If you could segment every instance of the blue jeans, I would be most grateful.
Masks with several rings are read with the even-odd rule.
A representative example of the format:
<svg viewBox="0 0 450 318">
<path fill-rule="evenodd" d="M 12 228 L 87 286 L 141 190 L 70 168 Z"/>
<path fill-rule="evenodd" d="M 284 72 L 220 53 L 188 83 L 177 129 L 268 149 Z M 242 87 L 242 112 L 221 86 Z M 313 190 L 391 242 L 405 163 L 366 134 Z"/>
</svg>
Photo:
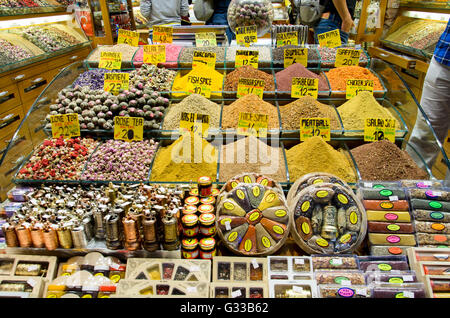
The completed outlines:
<svg viewBox="0 0 450 318">
<path fill-rule="evenodd" d="M 339 15 L 331 13 L 328 19 L 320 19 L 318 25 L 314 27 L 314 35 L 315 43 L 319 44 L 318 43 L 317 35 L 323 33 L 331 31 L 339 28 L 342 45 L 348 42 L 349 34 L 349 33 L 345 32 L 341 30 L 340 29 L 342 22 L 342 21 Z"/>
<path fill-rule="evenodd" d="M 228 25 L 227 17 L 227 13 L 226 12 L 224 13 L 214 13 L 212 17 L 204 24 L 208 25 Z M 235 39 L 235 34 L 232 32 L 230 27 L 229 26 L 226 30 L 226 32 L 228 39 L 228 43 L 231 43 L 232 40 Z"/>
</svg>

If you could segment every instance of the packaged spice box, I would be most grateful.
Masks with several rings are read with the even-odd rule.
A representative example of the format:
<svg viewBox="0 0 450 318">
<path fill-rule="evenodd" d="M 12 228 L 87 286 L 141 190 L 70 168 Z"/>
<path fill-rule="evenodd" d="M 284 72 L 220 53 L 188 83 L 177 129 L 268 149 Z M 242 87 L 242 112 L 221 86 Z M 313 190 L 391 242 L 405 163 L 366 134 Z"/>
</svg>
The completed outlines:
<svg viewBox="0 0 450 318">
<path fill-rule="evenodd" d="M 357 256 L 355 255 L 312 255 L 312 262 L 314 271 L 321 270 L 359 270 L 359 264 Z"/>
<path fill-rule="evenodd" d="M 413 283 L 411 284 L 377 284 L 373 287 L 371 292 L 373 298 L 426 298 L 425 292 L 425 288 L 423 283 Z"/>
<path fill-rule="evenodd" d="M 394 284 L 413 283 L 417 283 L 418 281 L 415 271 L 404 271 L 382 272 L 372 271 L 366 273 L 366 284 L 368 285 L 372 284 L 387 283 Z"/>
<path fill-rule="evenodd" d="M 311 257 L 307 256 L 269 256 L 268 259 L 269 275 L 269 279 L 290 280 L 309 280 L 313 278 L 312 273 L 313 275 L 312 268 Z"/>
<path fill-rule="evenodd" d="M 212 268 L 213 266 L 213 273 L 212 282 L 260 282 L 267 281 L 267 275 L 268 271 L 267 266 L 267 258 L 249 258 L 239 257 L 217 256 L 213 258 Z"/>
<path fill-rule="evenodd" d="M 355 285 L 365 285 L 365 277 L 363 271 L 344 271 L 340 270 L 326 271 L 316 270 L 314 273 L 314 277 L 318 285 L 326 284 L 336 284 L 344 286 Z"/>
<path fill-rule="evenodd" d="M 363 285 L 355 285 L 345 286 L 339 285 L 332 284 L 328 285 L 318 285 L 319 293 L 319 298 L 371 298 L 371 291 L 367 286 Z"/>
<path fill-rule="evenodd" d="M 167 298 L 168 296 L 171 298 L 184 298 L 188 297 L 195 298 L 207 298 L 209 294 L 210 283 L 203 281 L 186 281 L 182 282 L 176 281 L 149 281 L 137 279 L 123 279 L 117 284 L 116 297 L 123 298 Z"/>
<path fill-rule="evenodd" d="M 371 271 L 379 271 L 386 272 L 394 270 L 397 271 L 404 271 L 410 269 L 408 263 L 406 256 L 400 255 L 396 256 L 360 256 L 358 257 L 360 269 L 366 272 Z"/>
<path fill-rule="evenodd" d="M 309 280 L 283 281 L 271 280 L 269 283 L 269 297 L 272 298 L 317 298 L 317 286 L 315 281 Z"/>
<path fill-rule="evenodd" d="M 43 294 L 45 282 L 43 278 L 39 277 L 19 276 L 0 276 L 0 297 L 19 298 L 42 298 Z"/>
<path fill-rule="evenodd" d="M 268 287 L 266 283 L 251 282 L 246 283 L 230 282 L 212 282 L 210 285 L 210 298 L 268 298 L 269 294 Z"/>
</svg>

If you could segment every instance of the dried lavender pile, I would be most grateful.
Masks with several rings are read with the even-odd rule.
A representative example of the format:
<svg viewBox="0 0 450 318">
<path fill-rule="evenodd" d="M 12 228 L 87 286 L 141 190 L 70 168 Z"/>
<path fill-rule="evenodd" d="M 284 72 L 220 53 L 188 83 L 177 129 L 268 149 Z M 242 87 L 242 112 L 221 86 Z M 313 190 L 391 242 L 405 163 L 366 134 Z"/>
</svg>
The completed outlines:
<svg viewBox="0 0 450 318">
<path fill-rule="evenodd" d="M 111 70 L 103 69 L 93 69 L 86 71 L 78 76 L 78 77 L 74 82 L 72 86 L 74 87 L 79 86 L 83 87 L 87 87 L 92 90 L 103 90 L 104 86 L 104 74 L 107 73 L 111 72 Z"/>
</svg>

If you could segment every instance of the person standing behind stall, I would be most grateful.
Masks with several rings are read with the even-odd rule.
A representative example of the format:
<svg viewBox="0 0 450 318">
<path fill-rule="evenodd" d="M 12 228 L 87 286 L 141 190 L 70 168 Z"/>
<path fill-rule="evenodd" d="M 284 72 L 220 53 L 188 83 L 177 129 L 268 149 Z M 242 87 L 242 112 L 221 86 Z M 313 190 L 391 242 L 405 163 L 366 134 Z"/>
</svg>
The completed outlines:
<svg viewBox="0 0 450 318">
<path fill-rule="evenodd" d="M 188 0 L 141 0 L 140 5 L 140 9 L 141 13 L 148 21 L 147 25 L 150 29 L 153 25 L 159 25 L 170 26 L 181 25 L 181 20 L 189 20 L 189 5 Z"/>
<path fill-rule="evenodd" d="M 232 0 L 214 0 L 214 12 L 210 19 L 204 24 L 209 25 L 227 25 L 226 33 L 228 38 L 228 42 L 231 43 L 232 40 L 235 39 L 235 36 L 228 24 L 227 15 L 228 8 L 231 1 Z"/>
<path fill-rule="evenodd" d="M 316 43 L 318 43 L 317 35 L 323 33 L 338 29 L 340 30 L 340 35 L 342 44 L 348 43 L 349 33 L 353 25 L 353 16 L 356 4 L 356 0 L 320 0 L 320 4 L 325 6 L 324 12 L 321 19 L 315 27 L 314 25 L 314 38 Z"/>
</svg>

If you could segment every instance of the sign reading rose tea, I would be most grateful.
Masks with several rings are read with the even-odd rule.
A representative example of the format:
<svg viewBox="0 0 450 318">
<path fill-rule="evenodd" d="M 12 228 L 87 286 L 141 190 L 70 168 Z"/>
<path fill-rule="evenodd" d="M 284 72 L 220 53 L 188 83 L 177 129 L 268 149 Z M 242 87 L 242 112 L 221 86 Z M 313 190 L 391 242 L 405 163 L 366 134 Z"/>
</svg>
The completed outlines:
<svg viewBox="0 0 450 318">
<path fill-rule="evenodd" d="M 128 90 L 129 88 L 129 73 L 105 73 L 104 76 L 104 91 L 106 91 L 110 92 L 115 95 L 117 95 L 118 94 L 120 90 Z"/>
<path fill-rule="evenodd" d="M 154 27 L 153 25 L 153 33 L 152 38 L 153 36 L 152 42 L 159 43 L 172 43 L 173 41 L 173 27 L 159 26 L 155 25 Z"/>
<path fill-rule="evenodd" d="M 191 132 L 200 134 L 204 137 L 208 137 L 209 121 L 209 115 L 194 113 L 181 112 L 180 124 L 179 128 L 181 133 L 186 132 Z"/>
<path fill-rule="evenodd" d="M 101 68 L 111 70 L 119 70 L 121 69 L 122 59 L 122 53 L 120 52 L 112 52 L 104 51 L 100 53 L 100 59 L 98 67 Z"/>
<path fill-rule="evenodd" d="M 265 84 L 264 80 L 247 78 L 239 78 L 237 90 L 237 98 L 239 98 L 249 94 L 253 94 L 256 95 L 262 99 L 264 90 Z"/>
<path fill-rule="evenodd" d="M 51 115 L 50 118 L 52 134 L 52 138 L 59 138 L 61 135 L 63 138 L 80 137 L 80 127 L 77 113 L 70 113 L 72 114 Z"/>
<path fill-rule="evenodd" d="M 153 64 L 157 65 L 159 63 L 165 63 L 166 61 L 166 54 L 165 45 L 144 45 L 143 48 L 143 62 L 147 64 Z"/>
<path fill-rule="evenodd" d="M 348 66 L 355 66 L 359 65 L 360 56 L 361 54 L 361 50 L 353 49 L 342 48 L 338 48 L 336 54 L 335 63 L 335 67 Z"/>
<path fill-rule="evenodd" d="M 308 61 L 308 48 L 295 48 L 291 49 L 285 49 L 284 52 L 284 67 L 286 68 L 293 64 L 298 63 L 302 64 L 303 66 L 307 67 Z"/>
<path fill-rule="evenodd" d="M 139 44 L 139 33 L 135 31 L 126 30 L 122 29 L 118 29 L 118 36 L 117 43 L 120 44 L 127 44 L 131 46 L 137 47 Z"/>
<path fill-rule="evenodd" d="M 136 117 L 114 116 L 114 139 L 118 140 L 129 141 L 127 142 L 135 141 L 139 141 L 143 140 L 143 134 L 144 118 L 140 117 Z"/>
<path fill-rule="evenodd" d="M 298 44 L 298 32 L 280 32 L 282 33 L 277 33 L 276 38 L 276 46 L 279 47 L 285 46 L 288 45 L 292 45 L 297 46 Z"/>
<path fill-rule="evenodd" d="M 340 32 L 339 29 L 336 29 L 331 31 L 319 34 L 317 36 L 319 44 L 322 47 L 327 47 L 331 48 L 338 47 L 342 45 L 340 36 Z"/>
<path fill-rule="evenodd" d="M 199 94 L 209 99 L 211 94 L 212 78 L 204 76 L 195 76 L 189 75 L 187 81 L 188 85 L 187 86 L 187 92 L 191 94 Z"/>
<path fill-rule="evenodd" d="M 373 142 L 381 140 L 386 139 L 392 142 L 395 142 L 396 119 L 369 118 L 365 118 L 364 135 L 364 141 Z"/>
<path fill-rule="evenodd" d="M 238 45 L 243 45 L 247 47 L 251 45 L 251 43 L 256 43 L 257 41 L 257 29 L 256 25 L 254 25 L 250 26 L 236 27 L 235 32 L 236 30 L 236 40 Z"/>
<path fill-rule="evenodd" d="M 359 79 L 348 79 L 346 82 L 346 99 L 350 99 L 356 96 L 359 92 L 363 91 L 367 91 L 371 92 L 372 95 L 373 93 L 373 80 Z"/>
<path fill-rule="evenodd" d="M 194 68 L 200 65 L 205 65 L 213 69 L 215 69 L 216 59 L 216 53 L 197 50 L 196 49 L 193 53 L 192 64 L 192 68 Z"/>
<path fill-rule="evenodd" d="M 235 68 L 242 67 L 240 66 L 250 65 L 256 69 L 258 68 L 259 51 L 251 50 L 236 50 L 235 61 Z"/>
<path fill-rule="evenodd" d="M 237 130 L 238 134 L 247 136 L 252 135 L 258 137 L 267 137 L 268 121 L 268 114 L 249 113 L 245 112 L 239 112 L 239 118 Z"/>
<path fill-rule="evenodd" d="M 214 32 L 198 32 L 200 33 L 195 33 L 196 47 L 208 47 L 217 46 L 217 42 L 216 35 Z"/>
<path fill-rule="evenodd" d="M 330 118 L 300 118 L 300 140 L 303 141 L 314 136 L 318 136 L 322 137 L 326 141 L 330 141 Z"/>
<path fill-rule="evenodd" d="M 310 96 L 316 99 L 317 99 L 318 95 L 318 79 L 316 78 L 310 78 L 294 77 L 293 79 L 292 77 L 291 97 L 294 98 L 298 98 L 306 96 Z"/>
</svg>

